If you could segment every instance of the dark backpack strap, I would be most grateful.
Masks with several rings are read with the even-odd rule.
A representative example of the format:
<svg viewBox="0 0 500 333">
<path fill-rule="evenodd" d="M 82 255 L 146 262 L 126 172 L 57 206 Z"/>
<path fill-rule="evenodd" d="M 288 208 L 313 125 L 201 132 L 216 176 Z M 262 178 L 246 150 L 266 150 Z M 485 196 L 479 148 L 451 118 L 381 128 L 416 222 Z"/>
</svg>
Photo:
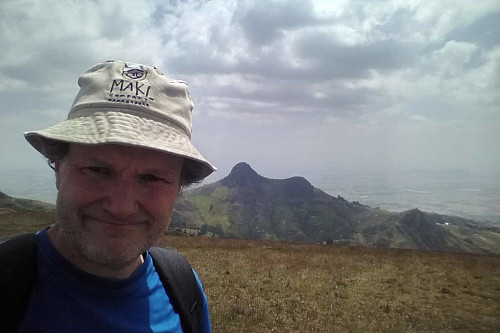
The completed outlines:
<svg viewBox="0 0 500 333">
<path fill-rule="evenodd" d="M 37 242 L 35 233 L 30 233 L 14 237 L 2 242 L 0 246 L 0 332 L 14 332 L 21 321 L 27 307 L 33 287 L 36 275 Z"/>
<path fill-rule="evenodd" d="M 160 279 L 171 301 L 174 308 L 180 316 L 183 331 L 189 333 L 196 333 L 201 331 L 201 320 L 203 305 L 203 299 L 190 264 L 187 261 L 182 255 L 173 250 L 156 247 L 152 247 L 149 251 L 153 259 L 154 265 L 160 277 Z"/>
</svg>

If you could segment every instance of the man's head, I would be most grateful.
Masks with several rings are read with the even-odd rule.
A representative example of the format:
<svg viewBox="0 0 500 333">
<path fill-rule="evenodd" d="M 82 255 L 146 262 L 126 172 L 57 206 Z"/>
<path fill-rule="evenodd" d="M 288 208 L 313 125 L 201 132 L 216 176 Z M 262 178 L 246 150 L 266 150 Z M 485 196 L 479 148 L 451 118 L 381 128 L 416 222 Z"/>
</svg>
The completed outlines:
<svg viewBox="0 0 500 333">
<path fill-rule="evenodd" d="M 119 268 L 133 262 L 156 242 L 169 223 L 177 193 L 179 189 L 183 158 L 173 155 L 135 147 L 109 144 L 100 146 L 71 144 L 65 157 L 55 162 L 56 183 L 58 191 L 57 206 L 57 223 L 55 227 L 61 237 L 56 242 L 59 249 L 78 263 L 84 264 L 93 263 L 106 267 Z"/>
<path fill-rule="evenodd" d="M 202 179 L 216 169 L 191 144 L 192 112 L 193 105 L 185 83 L 165 76 L 154 67 L 117 61 L 111 61 L 96 65 L 80 76 L 78 82 L 81 89 L 73 104 L 66 121 L 46 129 L 25 133 L 26 140 L 53 163 L 58 191 L 57 208 L 58 220 L 49 235 L 58 249 L 79 267 L 91 272 L 98 266 L 114 269 L 137 261 L 141 254 L 155 243 L 169 223 L 177 193 L 181 187 Z"/>
</svg>

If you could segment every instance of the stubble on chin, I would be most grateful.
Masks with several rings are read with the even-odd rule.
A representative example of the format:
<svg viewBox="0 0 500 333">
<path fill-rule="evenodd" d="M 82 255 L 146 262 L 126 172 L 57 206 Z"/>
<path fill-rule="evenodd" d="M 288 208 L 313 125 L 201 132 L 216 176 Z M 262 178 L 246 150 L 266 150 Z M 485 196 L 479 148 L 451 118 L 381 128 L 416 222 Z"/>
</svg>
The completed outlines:
<svg viewBox="0 0 500 333">
<path fill-rule="evenodd" d="M 127 240 L 111 238 L 107 239 L 101 235 L 95 235 L 91 229 L 85 227 L 85 217 L 81 210 L 66 203 L 63 195 L 58 195 L 57 202 L 57 222 L 59 227 L 58 244 L 54 244 L 61 254 L 78 266 L 78 263 L 82 261 L 113 270 L 118 270 L 137 261 L 139 257 L 158 241 L 160 234 L 156 235 L 145 235 L 144 238 Z"/>
</svg>

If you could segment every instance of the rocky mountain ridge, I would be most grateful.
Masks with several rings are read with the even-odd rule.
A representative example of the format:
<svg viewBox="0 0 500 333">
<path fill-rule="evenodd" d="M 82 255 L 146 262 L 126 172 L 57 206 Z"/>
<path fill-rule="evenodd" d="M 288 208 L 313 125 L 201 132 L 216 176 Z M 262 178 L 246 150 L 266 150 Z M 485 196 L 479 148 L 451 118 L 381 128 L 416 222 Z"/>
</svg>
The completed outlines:
<svg viewBox="0 0 500 333">
<path fill-rule="evenodd" d="M 261 176 L 246 163 L 242 162 L 234 166 L 229 175 L 219 181 L 186 191 L 177 202 L 171 227 L 196 233 L 230 237 L 256 239 L 269 239 L 321 243 L 341 243 L 355 245 L 480 253 L 500 253 L 500 229 L 492 225 L 488 225 L 457 217 L 424 212 L 418 209 L 397 213 L 366 206 L 355 201 L 349 202 L 340 196 L 336 197 L 331 196 L 313 186 L 303 177 L 295 177 L 284 179 L 271 179 Z"/>
</svg>

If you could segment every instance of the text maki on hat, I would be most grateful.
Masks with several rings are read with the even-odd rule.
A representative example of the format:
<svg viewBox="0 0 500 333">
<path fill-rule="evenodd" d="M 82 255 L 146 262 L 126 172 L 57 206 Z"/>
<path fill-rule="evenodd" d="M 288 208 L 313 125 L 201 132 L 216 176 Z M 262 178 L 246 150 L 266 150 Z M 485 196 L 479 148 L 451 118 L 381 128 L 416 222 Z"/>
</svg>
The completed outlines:
<svg viewBox="0 0 500 333">
<path fill-rule="evenodd" d="M 25 137 L 32 146 L 48 158 L 48 146 L 58 141 L 82 144 L 120 144 L 148 148 L 184 157 L 185 161 L 196 180 L 201 180 L 217 169 L 205 159 L 191 143 L 193 103 L 189 95 L 187 83 L 169 78 L 154 67 L 120 61 L 109 61 L 94 66 L 79 77 L 80 92 L 75 99 L 66 120 L 49 128 L 25 133 Z"/>
</svg>

